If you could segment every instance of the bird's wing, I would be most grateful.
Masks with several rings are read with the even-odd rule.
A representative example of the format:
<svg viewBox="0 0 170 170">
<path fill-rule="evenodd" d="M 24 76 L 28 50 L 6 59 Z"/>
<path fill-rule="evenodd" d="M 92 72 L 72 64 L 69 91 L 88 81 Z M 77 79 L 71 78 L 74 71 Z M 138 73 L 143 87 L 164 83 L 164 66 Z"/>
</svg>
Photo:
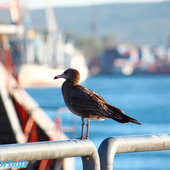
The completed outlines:
<svg viewBox="0 0 170 170">
<path fill-rule="evenodd" d="M 83 87 L 84 86 L 77 86 L 79 87 L 73 90 L 72 91 L 71 96 L 71 100 L 70 102 L 77 108 L 81 108 L 82 115 L 84 113 L 88 114 L 88 113 L 92 115 L 96 115 L 100 116 L 114 119 L 120 122 L 121 121 L 123 120 L 125 115 L 123 111 L 120 109 L 107 103 L 103 98 L 96 93 L 88 89 Z"/>
<path fill-rule="evenodd" d="M 81 86 L 78 86 L 72 90 L 71 93 L 70 99 L 70 103 L 80 110 L 81 108 L 81 112 L 86 112 L 90 114 L 96 115 L 105 116 L 105 110 L 107 110 L 107 106 L 105 106 L 106 101 L 96 93 L 88 89 Z"/>
<path fill-rule="evenodd" d="M 82 86 L 78 86 L 71 91 L 70 101 L 71 105 L 72 105 L 76 108 L 83 114 L 85 114 L 88 118 L 88 114 L 92 115 L 97 116 L 105 117 L 113 119 L 121 123 L 126 123 L 131 122 L 135 123 L 140 124 L 137 120 L 130 117 L 124 114 L 124 112 L 120 109 L 107 103 L 105 100 L 96 93 L 90 90 L 85 88 Z"/>
</svg>

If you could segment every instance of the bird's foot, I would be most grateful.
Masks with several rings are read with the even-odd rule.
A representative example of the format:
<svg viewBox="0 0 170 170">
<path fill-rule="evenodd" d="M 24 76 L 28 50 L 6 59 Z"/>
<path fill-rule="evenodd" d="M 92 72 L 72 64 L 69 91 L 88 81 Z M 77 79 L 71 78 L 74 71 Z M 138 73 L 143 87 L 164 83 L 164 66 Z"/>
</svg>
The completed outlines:
<svg viewBox="0 0 170 170">
<path fill-rule="evenodd" d="M 88 137 L 81 136 L 81 137 L 75 139 L 83 140 L 84 139 L 88 139 Z"/>
</svg>

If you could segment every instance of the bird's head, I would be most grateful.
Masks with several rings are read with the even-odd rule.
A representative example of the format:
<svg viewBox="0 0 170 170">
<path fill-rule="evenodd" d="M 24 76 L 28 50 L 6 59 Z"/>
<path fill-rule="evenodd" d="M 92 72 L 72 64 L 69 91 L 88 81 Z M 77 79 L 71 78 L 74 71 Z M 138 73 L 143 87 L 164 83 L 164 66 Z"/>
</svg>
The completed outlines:
<svg viewBox="0 0 170 170">
<path fill-rule="evenodd" d="M 57 75 L 53 78 L 55 79 L 64 78 L 64 79 L 72 81 L 74 84 L 78 84 L 80 80 L 80 73 L 75 69 L 70 68 L 66 70 L 65 69 L 64 73 L 60 74 L 62 75 Z"/>
</svg>

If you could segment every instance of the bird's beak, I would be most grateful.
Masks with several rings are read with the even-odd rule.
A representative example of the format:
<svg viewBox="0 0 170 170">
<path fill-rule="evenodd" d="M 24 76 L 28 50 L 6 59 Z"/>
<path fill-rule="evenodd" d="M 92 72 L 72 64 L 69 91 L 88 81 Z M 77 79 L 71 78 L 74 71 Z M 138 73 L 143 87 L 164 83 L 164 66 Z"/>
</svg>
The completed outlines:
<svg viewBox="0 0 170 170">
<path fill-rule="evenodd" d="M 54 79 L 58 79 L 62 77 L 59 75 L 56 75 L 54 78 Z"/>
<path fill-rule="evenodd" d="M 57 75 L 53 78 L 55 79 L 64 78 L 63 74 L 59 75 Z"/>
</svg>

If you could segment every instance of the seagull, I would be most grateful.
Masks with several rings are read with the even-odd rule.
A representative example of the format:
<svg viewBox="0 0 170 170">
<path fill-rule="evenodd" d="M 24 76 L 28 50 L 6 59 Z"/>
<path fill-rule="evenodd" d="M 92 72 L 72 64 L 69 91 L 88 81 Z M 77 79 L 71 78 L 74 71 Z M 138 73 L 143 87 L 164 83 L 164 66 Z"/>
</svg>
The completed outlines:
<svg viewBox="0 0 170 170">
<path fill-rule="evenodd" d="M 100 121 L 106 119 L 112 119 L 118 122 L 123 123 L 128 123 L 130 122 L 135 123 L 141 125 L 137 120 L 133 118 L 126 115 L 125 114 L 122 110 L 116 107 L 111 105 L 95 92 L 80 85 L 79 86 L 80 77 L 80 73 L 75 69 L 70 68 L 66 70 L 60 75 L 55 75 L 54 79 L 64 78 L 66 81 L 63 83 L 62 88 L 62 92 L 65 103 L 69 110 L 76 115 L 81 117 L 82 121 L 82 126 L 81 137 L 78 139 L 88 139 L 89 135 L 89 120 L 96 120 Z M 84 119 L 87 119 L 87 125 L 86 138 L 84 135 Z"/>
</svg>

